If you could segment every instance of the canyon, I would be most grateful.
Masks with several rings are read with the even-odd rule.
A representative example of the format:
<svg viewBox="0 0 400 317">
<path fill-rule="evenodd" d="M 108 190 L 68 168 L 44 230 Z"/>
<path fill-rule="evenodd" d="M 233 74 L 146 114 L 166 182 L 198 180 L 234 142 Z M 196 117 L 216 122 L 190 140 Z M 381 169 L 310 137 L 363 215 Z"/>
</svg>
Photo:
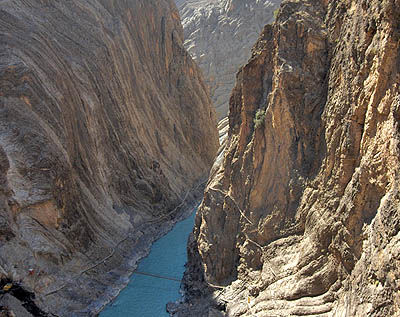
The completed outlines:
<svg viewBox="0 0 400 317">
<path fill-rule="evenodd" d="M 202 199 L 188 243 L 188 261 L 182 285 L 185 297 L 179 302 L 166 305 L 171 316 L 189 317 L 255 316 L 259 317 L 294 316 L 400 316 L 400 161 L 400 0 L 280 0 L 203 0 L 4 0 L 0 2 L 0 316 L 94 316 L 126 286 L 140 259 L 146 256 L 152 243 L 166 233 Z M 229 98 L 229 115 L 217 126 L 217 118 L 225 117 Z"/>
<path fill-rule="evenodd" d="M 66 316 L 94 314 L 127 283 L 126 277 L 135 267 L 137 261 L 147 253 L 152 242 L 164 233 L 198 201 L 218 147 L 216 116 L 198 67 L 183 47 L 183 32 L 177 8 L 172 0 L 90 0 L 86 1 L 6 0 L 0 3 L 0 258 L 1 289 L 12 288 L 0 297 L 0 309 L 11 311 L 18 316 Z M 19 299 L 22 289 L 25 295 Z"/>
<path fill-rule="evenodd" d="M 266 25 L 254 46 L 248 63 L 239 70 L 229 105 L 229 128 L 226 152 L 210 178 L 196 218 L 195 228 L 188 245 L 189 261 L 184 279 L 186 298 L 180 305 L 171 306 L 170 313 L 176 316 L 400 316 L 400 197 L 399 192 L 400 124 L 400 56 L 399 52 L 400 30 L 400 2 L 396 0 L 334 0 L 284 0 L 274 25 Z"/>
</svg>

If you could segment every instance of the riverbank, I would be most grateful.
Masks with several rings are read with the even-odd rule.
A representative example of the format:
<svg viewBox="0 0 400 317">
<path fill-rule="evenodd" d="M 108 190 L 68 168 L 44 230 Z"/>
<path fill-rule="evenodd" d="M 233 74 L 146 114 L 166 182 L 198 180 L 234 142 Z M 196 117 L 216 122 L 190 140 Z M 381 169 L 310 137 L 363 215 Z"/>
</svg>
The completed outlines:
<svg viewBox="0 0 400 317">
<path fill-rule="evenodd" d="M 172 230 L 177 223 L 189 217 L 197 207 L 202 199 L 200 199 L 203 188 L 203 186 L 190 194 L 195 197 L 185 202 L 175 218 L 171 220 L 165 220 L 159 223 L 151 224 L 147 227 L 141 228 L 140 231 L 146 232 L 142 236 L 135 249 L 136 250 L 131 250 L 131 254 L 127 257 L 126 263 L 117 269 L 108 272 L 109 276 L 117 277 L 114 282 L 107 285 L 103 296 L 89 306 L 85 311 L 80 312 L 75 316 L 79 316 L 82 314 L 87 314 L 90 316 L 98 316 L 105 308 L 109 304 L 118 297 L 121 292 L 128 286 L 131 276 L 137 268 L 140 261 L 148 256 L 154 243 Z"/>
<path fill-rule="evenodd" d="M 46 307 L 47 301 L 51 300 L 52 304 L 64 308 L 57 312 L 56 316 L 97 316 L 103 309 L 110 302 L 127 286 L 130 276 L 137 267 L 139 261 L 148 255 L 153 243 L 170 231 L 176 223 L 188 217 L 201 199 L 204 187 L 202 180 L 198 185 L 185 193 L 176 207 L 162 217 L 149 219 L 137 225 L 129 232 L 125 238 L 115 245 L 103 250 L 100 256 L 87 256 L 87 258 L 94 259 L 86 264 L 80 264 L 78 270 L 76 264 L 70 272 L 64 275 L 44 293 L 36 293 L 36 301 L 40 307 Z M 71 297 L 79 305 L 65 307 L 65 296 Z"/>
<path fill-rule="evenodd" d="M 135 316 L 149 317 L 158 316 L 169 316 L 166 310 L 166 306 L 167 302 L 179 300 L 181 296 L 180 291 L 181 282 L 187 260 L 187 240 L 193 228 L 196 209 L 197 205 L 191 212 L 190 216 L 176 224 L 173 229 L 153 244 L 150 254 L 140 261 L 137 269 L 130 278 L 130 282 L 127 286 L 110 305 L 108 305 L 100 315 L 102 317 L 112 317 Z"/>
</svg>

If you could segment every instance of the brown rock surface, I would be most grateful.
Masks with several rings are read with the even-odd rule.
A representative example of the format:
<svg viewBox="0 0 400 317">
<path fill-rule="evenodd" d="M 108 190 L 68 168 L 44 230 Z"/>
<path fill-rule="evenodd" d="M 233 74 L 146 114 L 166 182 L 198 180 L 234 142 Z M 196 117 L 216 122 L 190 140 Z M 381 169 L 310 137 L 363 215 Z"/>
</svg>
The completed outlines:
<svg viewBox="0 0 400 317">
<path fill-rule="evenodd" d="M 150 243 L 171 226 L 184 209 L 196 199 L 195 193 L 188 193 L 206 178 L 218 147 L 218 138 L 215 116 L 198 68 L 183 47 L 183 32 L 176 7 L 172 0 L 92 0 L 84 1 L 6 0 L 0 2 L 0 272 L 35 292 L 38 304 L 44 309 L 62 316 L 78 313 L 86 315 L 98 310 L 106 298 L 110 299 L 125 281 L 118 279 L 134 267 L 136 261 L 146 253 Z"/>
<path fill-rule="evenodd" d="M 238 73 L 236 86 L 231 97 L 229 138 L 225 158 L 218 171 L 209 181 L 202 205 L 198 212 L 194 234 L 189 243 L 189 265 L 186 276 L 188 300 L 180 316 L 186 316 L 195 310 L 198 317 L 212 315 L 217 308 L 228 316 L 400 316 L 400 196 L 399 192 L 400 124 L 400 56 L 399 52 L 400 30 L 400 4 L 398 0 L 376 1 L 346 1 L 288 0 L 283 2 L 277 21 L 272 27 L 267 25 L 253 49 L 251 59 Z M 209 310 L 196 305 L 200 296 L 207 296 Z"/>
</svg>

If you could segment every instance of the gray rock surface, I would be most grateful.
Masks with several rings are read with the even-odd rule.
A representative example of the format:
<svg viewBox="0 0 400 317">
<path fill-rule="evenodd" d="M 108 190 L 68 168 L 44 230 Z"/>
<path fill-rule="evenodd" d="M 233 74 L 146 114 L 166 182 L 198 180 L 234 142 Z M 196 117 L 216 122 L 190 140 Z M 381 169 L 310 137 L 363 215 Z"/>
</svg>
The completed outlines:
<svg viewBox="0 0 400 317">
<path fill-rule="evenodd" d="M 150 244 L 173 224 L 184 209 L 200 197 L 195 193 L 206 178 L 218 147 L 218 136 L 214 111 L 198 68 L 183 47 L 183 33 L 177 9 L 172 0 L 2 0 L 0 4 L 0 276 L 7 276 L 35 293 L 37 302 L 42 309 L 63 316 L 79 314 L 86 316 L 98 310 L 106 300 L 110 300 L 126 281 L 124 277 L 146 253 Z"/>
<path fill-rule="evenodd" d="M 230 95 L 235 83 L 235 78 L 238 68 L 247 62 L 250 55 L 250 50 L 265 24 L 271 23 L 274 19 L 274 11 L 279 8 L 280 0 L 176 0 L 181 16 L 184 29 L 185 39 L 184 45 L 203 71 L 205 79 L 210 89 L 210 94 L 217 111 L 219 120 L 227 115 Z"/>
<path fill-rule="evenodd" d="M 3 306 L 8 311 L 4 310 L 3 313 L 0 309 L 0 316 L 3 317 L 2 312 L 4 315 L 4 317 L 14 316 L 17 317 L 32 317 L 33 315 L 28 312 L 22 305 L 20 301 L 14 297 L 8 294 L 4 294 L 6 295 L 3 295 L 1 301 Z M 12 308 L 12 312 L 10 312 L 8 308 Z"/>
</svg>

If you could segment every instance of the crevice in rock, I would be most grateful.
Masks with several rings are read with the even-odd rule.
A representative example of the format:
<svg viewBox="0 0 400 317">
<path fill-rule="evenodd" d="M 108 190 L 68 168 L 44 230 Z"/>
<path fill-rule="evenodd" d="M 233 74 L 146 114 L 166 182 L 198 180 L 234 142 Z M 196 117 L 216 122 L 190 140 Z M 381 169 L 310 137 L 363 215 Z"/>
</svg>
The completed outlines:
<svg viewBox="0 0 400 317">
<path fill-rule="evenodd" d="M 22 287 L 19 283 L 15 283 L 10 279 L 0 279 L 0 298 L 7 293 L 19 300 L 24 308 L 35 317 L 45 317 L 56 316 L 52 314 L 50 315 L 39 308 L 35 302 L 35 293 L 28 291 Z M 8 308 L 0 305 L 0 314 L 4 310 L 5 314 L 9 312 Z M 12 285 L 11 288 L 6 291 L 3 289 L 7 285 Z M 4 315 L 7 316 L 9 315 Z"/>
</svg>

